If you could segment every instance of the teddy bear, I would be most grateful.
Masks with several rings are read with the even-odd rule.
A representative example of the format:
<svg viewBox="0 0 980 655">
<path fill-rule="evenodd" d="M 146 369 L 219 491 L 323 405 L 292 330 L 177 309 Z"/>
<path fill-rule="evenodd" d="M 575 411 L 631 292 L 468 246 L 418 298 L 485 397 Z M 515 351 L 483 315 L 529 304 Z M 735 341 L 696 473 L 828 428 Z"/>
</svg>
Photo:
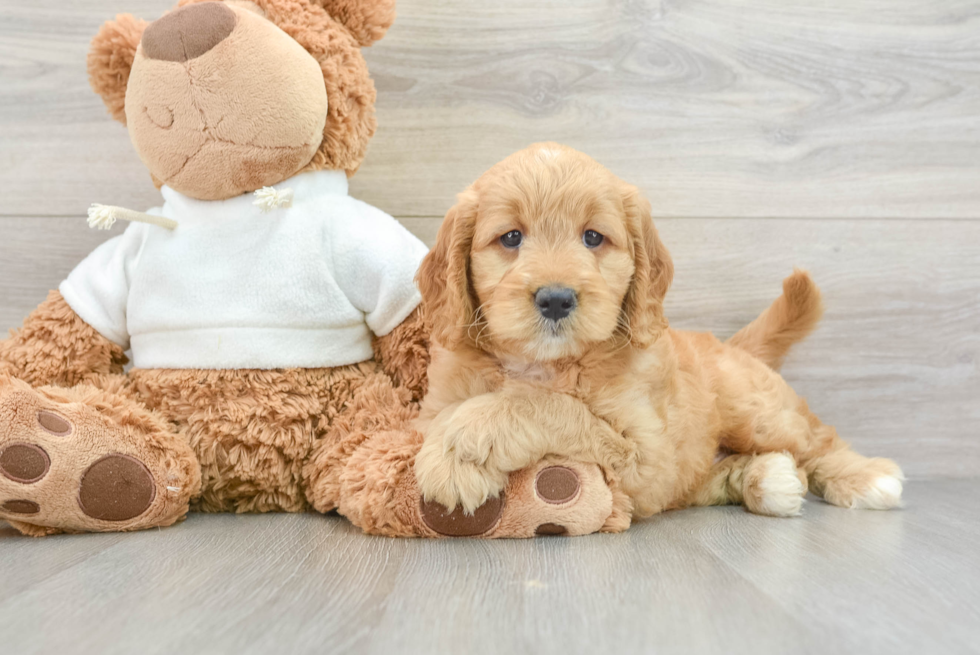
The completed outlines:
<svg viewBox="0 0 980 655">
<path fill-rule="evenodd" d="M 0 347 L 0 517 L 26 535 L 147 529 L 172 525 L 192 510 L 212 512 L 337 511 L 368 533 L 392 536 L 522 537 L 624 530 L 629 524 L 630 504 L 612 476 L 594 464 L 550 456 L 512 475 L 504 493 L 471 513 L 422 501 L 412 467 L 423 438 L 412 425 L 425 390 L 429 327 L 413 277 L 427 248 L 390 216 L 348 195 L 348 178 L 358 170 L 375 129 L 375 90 L 360 50 L 381 38 L 394 20 L 394 0 L 180 0 L 178 7 L 151 23 L 123 14 L 105 24 L 93 40 L 88 60 L 90 82 L 114 118 L 123 123 L 165 202 L 145 212 L 93 204 L 88 222 L 102 229 L 126 221 L 126 229 L 91 252 Z"/>
</svg>

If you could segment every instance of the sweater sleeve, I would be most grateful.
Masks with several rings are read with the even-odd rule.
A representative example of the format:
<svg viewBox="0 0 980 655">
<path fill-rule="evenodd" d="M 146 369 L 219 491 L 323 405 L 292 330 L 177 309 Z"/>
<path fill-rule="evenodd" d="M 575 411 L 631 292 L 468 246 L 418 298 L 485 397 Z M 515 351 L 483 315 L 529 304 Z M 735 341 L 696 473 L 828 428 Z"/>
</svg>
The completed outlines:
<svg viewBox="0 0 980 655">
<path fill-rule="evenodd" d="M 128 348 L 130 337 L 127 327 L 127 302 L 132 269 L 137 259 L 145 226 L 135 223 L 130 225 L 123 234 L 106 241 L 89 254 L 69 275 L 59 286 L 59 290 L 67 303 L 76 314 L 103 336 L 124 348 Z"/>
<path fill-rule="evenodd" d="M 391 216 L 365 203 L 353 200 L 353 211 L 349 220 L 335 222 L 331 231 L 331 248 L 333 255 L 335 280 L 349 301 L 365 315 L 366 323 L 376 336 L 385 336 L 401 323 L 421 303 L 421 296 L 413 279 L 428 248 Z"/>
</svg>

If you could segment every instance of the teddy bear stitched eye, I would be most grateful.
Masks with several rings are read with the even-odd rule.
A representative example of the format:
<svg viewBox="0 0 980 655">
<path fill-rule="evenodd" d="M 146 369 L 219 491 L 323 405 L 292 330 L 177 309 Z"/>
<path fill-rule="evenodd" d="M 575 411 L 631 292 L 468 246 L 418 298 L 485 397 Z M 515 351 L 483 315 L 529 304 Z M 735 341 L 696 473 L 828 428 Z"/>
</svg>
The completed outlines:
<svg viewBox="0 0 980 655">
<path fill-rule="evenodd" d="M 583 236 L 583 243 L 589 248 L 593 248 L 597 247 L 605 240 L 603 235 L 593 230 L 586 230 Z"/>
<path fill-rule="evenodd" d="M 517 230 L 512 230 L 500 237 L 500 242 L 505 248 L 512 249 L 519 247 L 522 242 L 523 236 L 521 232 Z"/>
</svg>

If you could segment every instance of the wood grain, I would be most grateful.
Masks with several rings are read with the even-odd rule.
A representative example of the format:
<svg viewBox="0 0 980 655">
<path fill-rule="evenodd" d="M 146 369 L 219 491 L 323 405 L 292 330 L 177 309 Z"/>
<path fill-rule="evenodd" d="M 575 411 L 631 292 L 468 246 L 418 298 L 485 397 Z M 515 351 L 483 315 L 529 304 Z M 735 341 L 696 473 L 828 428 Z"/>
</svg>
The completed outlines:
<svg viewBox="0 0 980 655">
<path fill-rule="evenodd" d="M 404 215 L 439 214 L 445 201 L 495 161 L 533 141 L 556 140 L 583 150 L 652 195 L 657 216 L 850 217 L 976 217 L 980 214 L 978 92 L 980 77 L 980 5 L 974 2 L 804 0 L 580 1 L 461 3 L 410 0 L 400 3 L 400 20 L 381 46 L 366 53 L 379 87 L 379 132 L 357 188 L 365 200 Z"/>
<path fill-rule="evenodd" d="M 675 327 L 731 334 L 767 306 L 794 265 L 809 268 L 825 292 L 828 310 L 822 328 L 788 358 L 784 374 L 816 411 L 866 454 L 895 457 L 913 478 L 963 477 L 910 483 L 904 512 L 848 512 L 811 501 L 800 520 L 767 519 L 732 508 L 698 509 L 655 517 L 621 535 L 511 542 L 388 540 L 362 536 L 340 517 L 196 515 L 168 530 L 27 540 L 0 523 L 0 651 L 17 653 L 250 652 L 682 653 L 975 652 L 980 638 L 980 565 L 974 551 L 980 524 L 980 446 L 975 427 L 980 419 L 980 87 L 980 2 L 973 0 L 502 0 L 495 2 L 398 0 L 399 18 L 386 39 L 365 52 L 378 88 L 379 130 L 351 193 L 391 213 L 429 244 L 453 196 L 498 159 L 536 140 L 558 140 L 586 151 L 649 194 L 678 268 L 667 311 Z M 34 0 L 0 3 L 0 325 L 14 327 L 95 245 L 121 231 L 91 232 L 81 219 L 91 201 L 144 209 L 159 199 L 122 126 L 112 122 L 86 82 L 85 53 L 100 24 L 122 10 L 153 20 L 173 5 L 172 0 Z"/>
<path fill-rule="evenodd" d="M 675 282 L 667 300 L 667 313 L 676 328 L 712 331 L 725 339 L 763 310 L 781 291 L 781 280 L 797 265 L 810 270 L 826 295 L 827 314 L 819 330 L 790 355 L 783 373 L 824 421 L 833 425 L 864 454 L 897 458 L 910 476 L 973 476 L 980 467 L 980 443 L 974 430 L 980 419 L 980 258 L 980 221 L 925 221 L 768 219 L 661 219 L 656 222 L 675 260 Z M 0 218 L 0 230 L 9 237 L 0 243 L 0 261 L 7 273 L 3 283 L 0 326 L 15 327 L 98 242 L 124 229 L 120 224 L 109 233 L 89 230 L 81 218 L 26 219 Z M 440 218 L 401 220 L 427 243 L 432 244 Z"/>
<path fill-rule="evenodd" d="M 652 195 L 659 216 L 977 218 L 980 204 L 980 6 L 975 0 L 831 0 L 817 4 L 803 0 L 501 0 L 497 2 L 399 0 L 399 18 L 387 37 L 365 53 L 379 89 L 379 131 L 353 187 L 356 195 L 396 216 L 442 216 L 454 196 L 492 163 L 535 140 L 559 140 L 584 150 Z M 38 0 L 0 5 L 0 60 L 4 61 L 0 91 L 0 215 L 80 215 L 91 201 L 143 208 L 153 204 L 154 191 L 121 126 L 112 122 L 87 84 L 84 63 L 88 42 L 101 23 L 122 9 L 151 20 L 173 5 L 170 0 L 76 1 Z"/>
<path fill-rule="evenodd" d="M 626 534 L 491 542 L 472 540 L 396 540 L 362 536 L 340 517 L 312 515 L 193 515 L 184 523 L 164 530 L 118 535 L 77 535 L 31 540 L 0 527 L 0 580 L 16 580 L 16 588 L 0 595 L 0 640 L 6 653 L 145 653 L 206 652 L 373 653 L 673 653 L 971 653 L 980 637 L 980 570 L 974 546 L 980 534 L 980 480 L 911 482 L 905 510 L 882 512 L 841 510 L 811 499 L 798 519 L 775 519 L 747 514 L 740 508 L 708 508 L 669 513 L 634 525 Z"/>
</svg>

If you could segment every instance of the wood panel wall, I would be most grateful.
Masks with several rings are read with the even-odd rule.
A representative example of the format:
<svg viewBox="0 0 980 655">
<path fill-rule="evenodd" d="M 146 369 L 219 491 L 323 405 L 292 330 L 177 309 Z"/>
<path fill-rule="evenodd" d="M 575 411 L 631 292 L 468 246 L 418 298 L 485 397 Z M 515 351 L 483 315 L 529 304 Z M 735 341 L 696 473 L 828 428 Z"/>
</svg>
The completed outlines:
<svg viewBox="0 0 980 655">
<path fill-rule="evenodd" d="M 537 140 L 557 140 L 584 150 L 650 195 L 662 234 L 673 253 L 678 274 L 667 304 L 674 325 L 729 335 L 767 306 L 794 265 L 809 268 L 826 292 L 828 311 L 822 328 L 793 354 L 783 371 L 816 411 L 866 453 L 896 457 L 911 477 L 975 475 L 980 463 L 980 130 L 980 3 L 976 0 L 498 0 L 400 0 L 398 21 L 385 39 L 365 52 L 379 90 L 379 130 L 351 194 L 390 212 L 429 243 L 455 194 L 504 155 Z M 86 46 L 102 21 L 124 11 L 152 20 L 172 4 L 164 0 L 37 0 L 15 4 L 8 0 L 0 7 L 0 325 L 13 327 L 107 234 L 88 230 L 82 217 L 91 201 L 143 209 L 159 199 L 120 125 L 113 122 L 86 83 Z"/>
</svg>

